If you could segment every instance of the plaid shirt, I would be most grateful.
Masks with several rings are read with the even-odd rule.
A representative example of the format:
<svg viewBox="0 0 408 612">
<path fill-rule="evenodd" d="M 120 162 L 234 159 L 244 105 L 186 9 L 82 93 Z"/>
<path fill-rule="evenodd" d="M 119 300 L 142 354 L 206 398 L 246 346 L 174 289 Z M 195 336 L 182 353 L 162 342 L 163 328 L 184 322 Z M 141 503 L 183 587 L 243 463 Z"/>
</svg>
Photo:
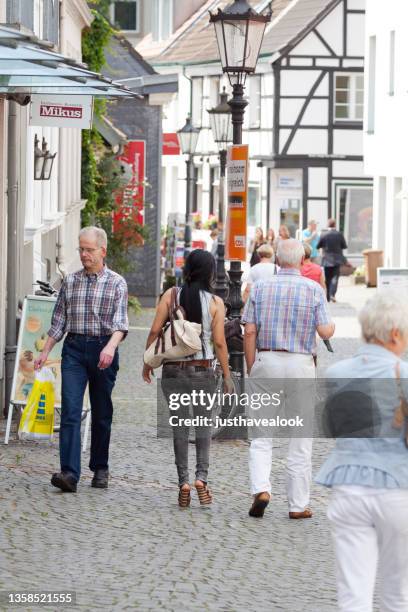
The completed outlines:
<svg viewBox="0 0 408 612">
<path fill-rule="evenodd" d="M 295 353 L 312 354 L 316 353 L 316 326 L 330 323 L 330 316 L 324 291 L 317 283 L 301 276 L 299 270 L 283 268 L 271 279 L 267 281 L 259 281 L 254 284 L 244 310 L 242 322 L 257 324 L 257 347 L 266 349 L 279 350 L 284 350 Z"/>
<path fill-rule="evenodd" d="M 59 342 L 66 332 L 94 336 L 111 335 L 116 331 L 121 331 L 127 334 L 128 328 L 127 305 L 128 294 L 126 282 L 123 277 L 105 267 L 97 274 L 86 274 L 84 269 L 66 276 L 62 284 L 53 313 L 51 325 L 48 335 Z"/>
</svg>

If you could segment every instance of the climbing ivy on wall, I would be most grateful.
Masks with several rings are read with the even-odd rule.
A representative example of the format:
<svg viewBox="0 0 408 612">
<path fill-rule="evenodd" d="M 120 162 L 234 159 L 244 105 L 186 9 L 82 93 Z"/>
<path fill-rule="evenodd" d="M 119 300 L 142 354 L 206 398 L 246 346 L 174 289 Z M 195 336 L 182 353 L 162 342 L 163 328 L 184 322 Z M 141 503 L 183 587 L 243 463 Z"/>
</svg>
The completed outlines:
<svg viewBox="0 0 408 612">
<path fill-rule="evenodd" d="M 109 245 L 108 252 L 108 263 L 117 271 L 123 273 L 131 271 L 134 266 L 130 253 L 131 249 L 142 244 L 147 237 L 147 229 L 138 223 L 135 215 L 129 214 L 116 222 L 114 233 L 112 221 L 115 205 L 115 194 L 125 186 L 120 164 L 110 148 L 106 147 L 103 139 L 96 129 L 82 130 L 82 159 L 81 188 L 82 198 L 88 201 L 82 212 L 82 225 L 97 225 L 104 228 L 107 233 Z M 97 0 L 89 4 L 94 17 L 91 26 L 83 32 L 82 41 L 82 56 L 89 69 L 95 72 L 101 72 L 106 62 L 105 51 L 115 31 L 109 21 L 109 0 Z M 101 99 L 94 99 L 94 115 L 101 118 L 106 111 L 108 102 Z"/>
</svg>

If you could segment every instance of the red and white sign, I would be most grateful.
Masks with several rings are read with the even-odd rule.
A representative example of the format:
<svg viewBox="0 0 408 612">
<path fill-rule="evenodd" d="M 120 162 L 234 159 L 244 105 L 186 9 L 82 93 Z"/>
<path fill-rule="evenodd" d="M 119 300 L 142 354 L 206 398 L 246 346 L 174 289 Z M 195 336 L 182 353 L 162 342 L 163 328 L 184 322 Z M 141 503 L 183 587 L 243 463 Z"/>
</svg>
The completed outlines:
<svg viewBox="0 0 408 612">
<path fill-rule="evenodd" d="M 247 223 L 248 168 L 248 145 L 233 145 L 228 148 L 227 167 L 228 205 L 226 226 L 225 259 L 232 261 L 246 261 Z"/>
<path fill-rule="evenodd" d="M 162 155 L 180 155 L 180 145 L 177 133 L 163 133 L 163 140 Z"/>
<path fill-rule="evenodd" d="M 145 165 L 146 145 L 145 141 L 130 141 L 126 143 L 123 153 L 117 158 L 121 162 L 123 177 L 126 182 L 123 188 L 117 194 L 115 199 L 116 201 L 117 209 L 114 215 L 114 227 L 117 231 L 121 225 L 123 227 L 123 222 L 129 219 L 144 226 L 145 174 Z"/>
<path fill-rule="evenodd" d="M 55 127 L 63 127 L 85 129 L 90 129 L 92 124 L 93 104 L 93 96 L 72 96 L 68 97 L 63 95 L 31 95 L 31 102 L 30 125 L 36 126 Z"/>
</svg>

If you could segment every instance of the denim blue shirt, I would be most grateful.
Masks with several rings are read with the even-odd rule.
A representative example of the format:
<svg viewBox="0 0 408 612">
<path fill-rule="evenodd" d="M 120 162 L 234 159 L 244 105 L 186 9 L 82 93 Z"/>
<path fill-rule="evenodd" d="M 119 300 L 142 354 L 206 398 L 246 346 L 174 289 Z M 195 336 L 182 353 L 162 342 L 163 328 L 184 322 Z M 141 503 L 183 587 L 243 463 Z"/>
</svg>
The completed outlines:
<svg viewBox="0 0 408 612">
<path fill-rule="evenodd" d="M 317 234 L 315 238 L 311 241 L 310 240 L 309 245 L 311 248 L 311 258 L 315 258 L 318 257 L 319 253 L 318 248 L 317 250 L 317 245 L 319 241 L 319 235 Z M 309 229 L 305 229 L 304 231 L 303 229 L 303 239 L 308 238 L 312 235 L 312 233 Z"/>
<path fill-rule="evenodd" d="M 336 446 L 320 469 L 315 479 L 317 483 L 327 486 L 352 485 L 366 486 L 378 488 L 408 488 L 408 452 L 403 439 L 403 431 L 399 437 L 392 425 L 395 410 L 400 403 L 400 392 L 397 384 L 390 380 L 396 377 L 396 362 L 400 362 L 401 387 L 405 397 L 408 398 L 408 364 L 399 359 L 396 355 L 381 346 L 373 344 L 364 344 L 351 359 L 344 360 L 330 367 L 326 372 L 326 378 L 339 379 L 339 387 L 345 384 L 345 379 L 357 378 L 372 379 L 388 379 L 383 383 L 374 382 L 375 396 L 381 417 L 380 437 L 366 438 L 341 438 L 336 441 Z"/>
</svg>

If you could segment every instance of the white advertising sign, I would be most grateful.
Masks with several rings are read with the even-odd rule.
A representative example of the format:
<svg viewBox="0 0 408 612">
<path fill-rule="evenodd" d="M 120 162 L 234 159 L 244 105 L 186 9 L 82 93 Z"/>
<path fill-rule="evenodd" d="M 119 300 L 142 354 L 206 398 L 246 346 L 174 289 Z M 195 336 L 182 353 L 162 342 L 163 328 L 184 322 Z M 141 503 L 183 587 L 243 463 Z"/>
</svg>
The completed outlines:
<svg viewBox="0 0 408 612">
<path fill-rule="evenodd" d="M 391 289 L 399 291 L 404 291 L 408 292 L 408 268 L 377 268 L 377 286 L 378 290 L 384 290 Z"/>
<path fill-rule="evenodd" d="M 246 160 L 236 160 L 228 159 L 227 170 L 228 192 L 239 193 L 246 193 L 246 180 L 247 164 Z"/>
<path fill-rule="evenodd" d="M 30 125 L 34 126 L 57 127 L 63 127 L 85 129 L 90 129 L 92 124 L 93 106 L 93 96 L 87 95 L 76 95 L 71 97 L 63 95 L 36 94 L 31 96 Z"/>
</svg>

